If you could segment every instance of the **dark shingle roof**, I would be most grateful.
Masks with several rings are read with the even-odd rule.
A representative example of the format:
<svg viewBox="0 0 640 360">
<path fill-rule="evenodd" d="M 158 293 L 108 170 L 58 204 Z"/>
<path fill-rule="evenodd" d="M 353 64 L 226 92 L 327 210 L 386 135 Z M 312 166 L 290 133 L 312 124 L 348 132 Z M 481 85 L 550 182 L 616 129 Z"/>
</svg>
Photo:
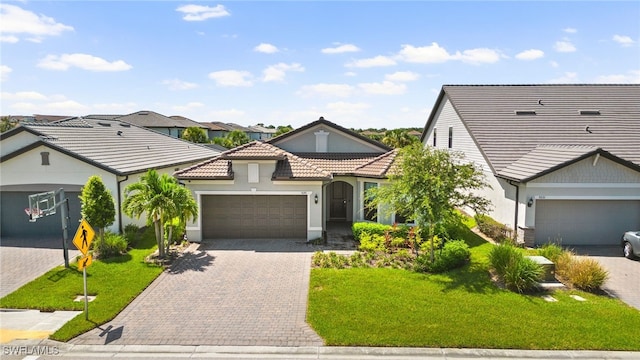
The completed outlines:
<svg viewBox="0 0 640 360">
<path fill-rule="evenodd" d="M 552 166 L 556 160 L 570 158 L 569 151 L 564 145 L 598 148 L 627 162 L 640 166 L 640 143 L 638 139 L 640 132 L 640 84 L 580 84 L 574 85 L 444 85 L 425 128 L 429 128 L 439 105 L 445 96 L 449 98 L 454 108 L 496 174 L 527 176 L 545 166 Z M 555 160 L 548 164 L 544 164 L 541 156 L 543 152 Z M 557 147 L 536 148 L 541 145 L 561 145 Z"/>
<path fill-rule="evenodd" d="M 124 175 L 139 172 L 151 168 L 164 167 L 205 160 L 216 156 L 219 152 L 202 146 L 168 136 L 117 120 L 101 120 L 78 118 L 73 118 L 50 124 L 22 124 L 23 129 L 39 136 L 43 144 L 54 148 L 119 175 Z"/>
<path fill-rule="evenodd" d="M 205 129 L 208 127 L 203 124 L 190 119 L 183 116 L 174 115 L 169 117 L 169 118 L 174 120 L 175 124 L 174 126 L 182 127 L 186 128 L 191 127 L 197 127 Z"/>
</svg>

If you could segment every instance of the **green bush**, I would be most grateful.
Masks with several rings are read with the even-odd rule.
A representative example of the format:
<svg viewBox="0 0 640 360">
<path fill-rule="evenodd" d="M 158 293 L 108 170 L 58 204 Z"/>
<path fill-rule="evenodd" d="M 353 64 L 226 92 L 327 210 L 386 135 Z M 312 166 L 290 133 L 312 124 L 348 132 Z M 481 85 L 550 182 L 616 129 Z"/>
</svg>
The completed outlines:
<svg viewBox="0 0 640 360">
<path fill-rule="evenodd" d="M 115 234 L 110 232 L 106 232 L 102 240 L 98 235 L 92 244 L 93 251 L 97 258 L 103 259 L 118 256 L 126 252 L 128 245 L 127 241 L 123 235 Z"/>
<path fill-rule="evenodd" d="M 385 245 L 386 240 L 384 235 L 375 234 L 371 234 L 366 232 L 360 233 L 360 241 L 359 250 L 369 252 L 386 252 L 387 250 L 386 243 Z"/>
<path fill-rule="evenodd" d="M 507 288 L 521 293 L 533 290 L 543 275 L 543 270 L 541 266 L 529 258 L 526 258 L 521 250 L 510 244 L 506 243 L 493 247 L 489 254 L 489 259 L 490 265 L 504 282 Z"/>
<path fill-rule="evenodd" d="M 554 243 L 549 243 L 545 244 L 537 250 L 538 255 L 542 256 L 546 258 L 555 263 L 560 255 L 562 254 L 564 250 L 558 245 Z"/>
<path fill-rule="evenodd" d="M 536 287 L 542 276 L 543 270 L 541 266 L 530 258 L 524 257 L 524 254 L 519 253 L 520 256 L 513 257 L 506 268 L 503 277 L 506 287 L 520 293 L 531 291 Z"/>
<path fill-rule="evenodd" d="M 507 242 L 511 242 L 513 237 L 512 230 L 503 224 L 500 223 L 488 216 L 483 214 L 476 214 L 474 217 L 476 221 L 477 225 L 481 232 L 491 238 L 495 241 L 499 243 Z"/>
<path fill-rule="evenodd" d="M 374 234 L 383 236 L 386 231 L 392 230 L 392 226 L 388 225 L 370 222 L 357 222 L 352 224 L 352 230 L 355 241 L 359 241 L 362 233 Z"/>
<path fill-rule="evenodd" d="M 587 291 L 593 291 L 600 288 L 608 278 L 608 272 L 604 270 L 597 260 L 590 258 L 579 258 L 572 256 L 568 268 L 564 269 L 562 273 L 573 286 L 579 289 Z"/>
<path fill-rule="evenodd" d="M 447 242 L 441 249 L 434 252 L 434 259 L 433 263 L 431 262 L 430 253 L 424 253 L 416 258 L 414 269 L 419 272 L 426 272 L 439 273 L 463 266 L 468 262 L 471 254 L 469 247 L 463 240 L 455 240 Z"/>
<path fill-rule="evenodd" d="M 134 224 L 129 224 L 125 226 L 124 231 L 124 236 L 127 242 L 130 246 L 134 246 L 137 242 L 139 237 L 140 227 Z"/>
<path fill-rule="evenodd" d="M 344 268 L 348 265 L 349 261 L 346 256 L 340 255 L 334 252 L 325 253 L 320 251 L 318 251 L 313 254 L 312 261 L 313 266 L 321 268 L 331 268 L 340 269 Z"/>
</svg>

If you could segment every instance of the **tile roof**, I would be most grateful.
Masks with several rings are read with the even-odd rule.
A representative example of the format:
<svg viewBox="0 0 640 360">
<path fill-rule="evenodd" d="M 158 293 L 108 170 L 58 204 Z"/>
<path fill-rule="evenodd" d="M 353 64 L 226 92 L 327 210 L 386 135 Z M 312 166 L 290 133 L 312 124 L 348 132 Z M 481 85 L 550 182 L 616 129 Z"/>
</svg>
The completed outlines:
<svg viewBox="0 0 640 360">
<path fill-rule="evenodd" d="M 130 123 L 138 126 L 150 128 L 165 128 L 186 127 L 182 124 L 181 124 L 174 119 L 152 111 L 143 110 L 133 113 L 126 115 L 120 116 L 115 119 Z M 193 125 L 189 125 L 188 127 Z"/>
<path fill-rule="evenodd" d="M 278 180 L 329 180 L 335 175 L 348 175 L 381 178 L 385 177 L 398 151 L 393 150 L 383 154 L 361 153 L 291 153 L 264 142 L 255 141 L 221 153 L 216 158 L 177 172 L 173 174 L 180 179 L 222 179 L 229 178 L 230 170 L 221 164 L 229 164 L 229 160 L 276 160 L 276 167 L 271 179 Z"/>
<path fill-rule="evenodd" d="M 28 131 L 40 136 L 42 143 L 56 149 L 119 175 L 124 175 L 144 171 L 151 168 L 158 168 L 205 160 L 217 156 L 220 152 L 203 146 L 178 139 L 117 120 L 102 120 L 79 118 L 74 118 L 49 124 L 35 123 L 26 123 L 22 125 L 22 129 L 13 129 L 17 131 Z"/>
<path fill-rule="evenodd" d="M 174 115 L 169 117 L 169 118 L 174 120 L 174 122 L 182 127 L 186 128 L 191 127 L 197 127 L 205 129 L 207 128 L 205 125 L 199 122 L 190 119 L 183 116 Z"/>
<path fill-rule="evenodd" d="M 503 177 L 520 181 L 527 181 L 570 163 L 594 154 L 600 149 L 592 146 L 560 145 L 538 145 L 532 150 L 505 168 L 498 171 L 498 175 Z"/>
<path fill-rule="evenodd" d="M 637 138 L 640 133 L 640 84 L 576 84 L 572 85 L 444 85 L 425 128 L 428 129 L 435 116 L 437 108 L 446 96 L 450 99 L 452 105 L 496 174 L 505 173 L 516 175 L 519 166 L 524 166 L 527 160 L 535 167 L 542 164 L 537 156 L 543 149 L 534 150 L 540 145 L 574 145 L 600 148 L 616 157 L 640 167 L 640 143 Z M 562 158 L 567 155 L 567 150 L 554 149 L 553 157 Z"/>
</svg>

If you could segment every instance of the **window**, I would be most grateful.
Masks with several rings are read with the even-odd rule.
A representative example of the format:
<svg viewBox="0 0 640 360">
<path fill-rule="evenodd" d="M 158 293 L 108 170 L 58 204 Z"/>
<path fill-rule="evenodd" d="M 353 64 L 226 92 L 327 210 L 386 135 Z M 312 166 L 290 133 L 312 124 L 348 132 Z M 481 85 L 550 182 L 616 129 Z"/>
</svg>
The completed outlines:
<svg viewBox="0 0 640 360">
<path fill-rule="evenodd" d="M 49 152 L 41 152 L 41 165 L 50 165 L 49 156 Z"/>
<path fill-rule="evenodd" d="M 368 194 L 368 190 L 377 187 L 377 183 L 365 182 L 364 185 L 364 219 L 371 221 L 377 221 L 377 208 L 368 206 L 370 202 L 371 198 Z"/>
<path fill-rule="evenodd" d="M 449 127 L 448 140 L 448 148 L 450 148 L 450 150 L 453 146 L 453 127 Z"/>
<path fill-rule="evenodd" d="M 434 128 L 433 133 L 433 147 L 436 147 L 437 143 L 437 128 Z"/>
<path fill-rule="evenodd" d="M 248 183 L 259 183 L 259 164 L 255 163 L 249 163 L 248 166 Z"/>
</svg>

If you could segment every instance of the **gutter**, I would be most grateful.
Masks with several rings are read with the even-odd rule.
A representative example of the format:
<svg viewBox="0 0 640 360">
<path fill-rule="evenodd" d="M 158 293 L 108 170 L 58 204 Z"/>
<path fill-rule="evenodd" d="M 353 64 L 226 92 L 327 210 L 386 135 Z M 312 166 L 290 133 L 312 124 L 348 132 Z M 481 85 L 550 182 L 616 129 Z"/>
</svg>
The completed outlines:
<svg viewBox="0 0 640 360">
<path fill-rule="evenodd" d="M 517 242 L 518 230 L 518 225 L 519 205 L 519 184 L 511 180 L 507 180 L 507 181 L 510 185 L 514 186 L 516 190 L 515 199 L 515 209 L 514 214 L 515 212 L 514 227 L 514 236 Z"/>
<path fill-rule="evenodd" d="M 118 211 L 119 231 L 121 235 L 123 232 L 122 216 L 122 212 L 121 193 L 121 185 L 124 181 L 128 181 L 129 175 L 125 175 L 125 178 L 117 182 L 118 203 L 119 208 Z"/>
</svg>

